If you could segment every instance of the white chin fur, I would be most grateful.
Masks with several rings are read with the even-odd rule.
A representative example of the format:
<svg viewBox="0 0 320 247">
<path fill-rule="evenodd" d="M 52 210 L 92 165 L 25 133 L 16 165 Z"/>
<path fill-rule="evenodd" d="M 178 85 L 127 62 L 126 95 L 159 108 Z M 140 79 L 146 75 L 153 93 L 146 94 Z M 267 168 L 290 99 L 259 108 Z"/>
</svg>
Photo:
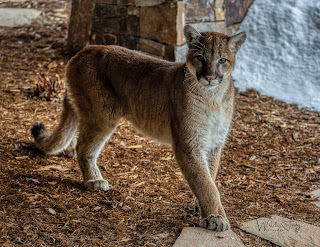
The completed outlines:
<svg viewBox="0 0 320 247">
<path fill-rule="evenodd" d="M 204 86 L 210 88 L 212 87 L 213 88 L 219 85 L 220 84 L 219 80 L 213 80 L 209 83 L 206 79 L 202 77 L 203 78 L 200 78 L 199 82 Z"/>
</svg>

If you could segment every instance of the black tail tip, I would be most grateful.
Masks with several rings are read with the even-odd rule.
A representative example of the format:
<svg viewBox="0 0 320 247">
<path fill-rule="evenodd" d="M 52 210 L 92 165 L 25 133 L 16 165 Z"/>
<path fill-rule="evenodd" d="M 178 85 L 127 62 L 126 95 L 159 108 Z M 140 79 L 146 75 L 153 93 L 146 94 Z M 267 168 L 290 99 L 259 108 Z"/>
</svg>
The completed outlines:
<svg viewBox="0 0 320 247">
<path fill-rule="evenodd" d="M 32 135 L 35 139 L 38 138 L 38 137 L 46 132 L 46 128 L 42 122 L 40 123 L 34 124 L 31 129 L 31 133 Z"/>
</svg>

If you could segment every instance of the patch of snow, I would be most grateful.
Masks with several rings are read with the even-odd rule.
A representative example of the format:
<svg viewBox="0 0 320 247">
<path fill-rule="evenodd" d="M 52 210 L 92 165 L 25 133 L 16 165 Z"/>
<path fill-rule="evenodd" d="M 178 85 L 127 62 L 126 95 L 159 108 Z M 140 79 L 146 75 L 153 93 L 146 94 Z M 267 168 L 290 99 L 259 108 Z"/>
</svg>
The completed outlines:
<svg viewBox="0 0 320 247">
<path fill-rule="evenodd" d="M 273 97 L 288 103 L 293 103 L 297 105 L 311 110 L 320 111 L 320 0 L 287 0 L 275 1 L 255 0 L 249 9 L 247 14 L 244 20 L 241 24 L 239 31 L 247 31 L 247 39 L 238 53 L 236 67 L 233 73 L 235 84 L 241 91 L 251 88 L 258 90 L 261 94 Z"/>
</svg>

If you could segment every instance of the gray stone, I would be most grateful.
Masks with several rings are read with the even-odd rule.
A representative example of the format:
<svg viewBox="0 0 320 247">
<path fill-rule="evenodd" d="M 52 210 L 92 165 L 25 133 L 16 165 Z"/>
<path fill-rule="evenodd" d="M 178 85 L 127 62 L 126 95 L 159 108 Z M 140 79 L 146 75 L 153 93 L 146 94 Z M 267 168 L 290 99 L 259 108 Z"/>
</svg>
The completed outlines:
<svg viewBox="0 0 320 247">
<path fill-rule="evenodd" d="M 124 6 L 134 5 L 134 0 L 117 0 L 117 4 L 120 5 L 126 5 Z"/>
<path fill-rule="evenodd" d="M 93 0 L 94 3 L 99 4 L 116 4 L 117 2 L 117 0 Z"/>
<path fill-rule="evenodd" d="M 94 14 L 94 18 L 102 19 L 107 18 L 121 17 L 126 16 L 127 12 L 127 7 L 123 6 L 112 5 L 108 4 L 96 4 L 95 7 Z"/>
<path fill-rule="evenodd" d="M 5 27 L 14 27 L 23 25 L 28 24 L 34 19 L 38 18 L 42 12 L 35 9 L 12 8 L 1 8 L 0 11 L 0 26 Z"/>
<path fill-rule="evenodd" d="M 163 44 L 152 40 L 140 38 L 140 45 L 139 49 L 144 53 L 155 56 L 159 58 L 162 58 L 169 61 L 184 62 L 186 61 L 186 57 L 188 50 L 187 44 L 180 46 L 167 44 Z"/>
<path fill-rule="evenodd" d="M 255 0 L 236 0 L 238 1 L 230 0 L 225 0 L 225 10 L 226 15 L 225 15 L 227 27 L 237 23 L 241 23 L 246 14 L 248 9 L 253 2 Z"/>
<path fill-rule="evenodd" d="M 320 200 L 318 200 L 311 203 L 318 207 L 320 207 Z"/>
<path fill-rule="evenodd" d="M 224 21 L 220 21 L 218 22 L 213 22 L 195 23 L 190 23 L 190 25 L 200 32 L 213 31 L 221 33 L 223 33 L 230 36 L 231 35 L 235 32 L 234 26 L 228 27 Z"/>
<path fill-rule="evenodd" d="M 161 4 L 165 2 L 165 0 L 135 0 L 135 5 L 141 7 L 148 7 L 157 5 Z"/>
<path fill-rule="evenodd" d="M 238 23 L 239 24 L 235 24 L 233 25 L 228 27 L 227 30 L 227 35 L 232 35 L 236 33 L 239 29 L 240 24 Z"/>
<path fill-rule="evenodd" d="M 117 36 L 109 33 L 106 33 L 92 32 L 91 37 L 91 44 L 100 45 L 112 45 L 117 44 Z"/>
<path fill-rule="evenodd" d="M 98 32 L 103 32 L 110 33 L 118 35 L 126 35 L 139 36 L 139 19 L 137 16 L 131 15 L 129 16 L 122 17 L 108 18 L 107 19 L 95 18 L 93 19 L 92 28 L 93 31 Z"/>
<path fill-rule="evenodd" d="M 174 244 L 173 247 L 211 247 L 215 246 L 224 247 L 244 247 L 244 245 L 236 234 L 230 230 L 222 232 L 216 232 L 201 228 L 189 227 L 185 227 L 179 237 Z"/>
<path fill-rule="evenodd" d="M 227 29 L 225 22 L 221 21 L 223 22 L 214 22 L 196 23 L 190 23 L 190 25 L 196 29 L 196 30 L 200 32 L 213 31 L 222 33 L 226 33 Z"/>
<path fill-rule="evenodd" d="M 56 213 L 56 211 L 54 209 L 50 208 L 47 209 L 50 214 L 55 215 Z"/>
<path fill-rule="evenodd" d="M 313 198 L 317 199 L 317 200 L 312 202 L 312 204 L 317 205 L 315 206 L 320 207 L 320 189 L 316 189 L 318 190 L 315 190 L 310 193 L 309 194 L 310 197 Z"/>
<path fill-rule="evenodd" d="M 282 247 L 302 247 L 306 246 L 315 247 L 320 246 L 320 227 L 313 226 L 309 224 L 290 219 L 285 218 L 278 216 L 274 215 L 269 218 L 260 218 L 243 223 L 239 228 L 243 230 L 267 240 L 271 241 L 273 243 Z"/>
<path fill-rule="evenodd" d="M 126 19 L 126 27 L 125 34 L 129 35 L 138 36 L 140 35 L 139 30 L 139 17 L 138 17 L 134 15 L 128 15 Z"/>
<path fill-rule="evenodd" d="M 224 0 L 215 0 L 214 5 L 215 8 L 223 8 L 224 6 Z"/>
<path fill-rule="evenodd" d="M 117 39 L 117 45 L 119 45 L 130 49 L 135 50 L 139 49 L 139 38 L 132 36 L 126 35 L 122 35 L 124 36 L 118 36 Z"/>
<path fill-rule="evenodd" d="M 313 198 L 319 198 L 320 200 L 320 189 L 316 189 L 318 190 L 315 190 L 309 193 L 310 197 Z"/>
<path fill-rule="evenodd" d="M 195 22 L 207 22 L 214 21 L 215 19 L 215 15 L 212 7 L 209 1 L 205 0 L 186 0 L 185 5 L 185 16 L 186 22 L 190 23 Z"/>
<path fill-rule="evenodd" d="M 224 9 L 222 8 L 216 8 L 214 9 L 215 15 L 215 20 L 218 21 L 224 21 L 225 19 Z"/>
<path fill-rule="evenodd" d="M 153 55 L 160 56 L 158 57 L 163 57 L 164 55 L 165 47 L 166 46 L 158 42 L 152 40 L 141 38 L 140 39 L 140 49 L 141 51 L 149 53 Z"/>
<path fill-rule="evenodd" d="M 169 61 L 175 61 L 175 53 L 174 55 L 175 50 L 175 46 L 173 45 L 167 45 L 169 44 L 165 45 L 165 49 L 163 58 Z"/>
<path fill-rule="evenodd" d="M 105 33 L 103 37 L 105 39 L 103 40 L 105 45 L 112 45 L 117 44 L 117 36 L 114 35 L 109 33 Z"/>
<path fill-rule="evenodd" d="M 139 16 L 140 10 L 141 9 L 134 6 L 129 6 L 127 9 L 127 15 L 132 15 Z"/>
<path fill-rule="evenodd" d="M 166 3 L 153 7 L 142 7 L 140 10 L 140 31 L 141 37 L 150 39 L 158 41 L 162 43 L 177 45 L 182 45 L 184 42 L 183 30 L 184 22 L 184 3 L 180 1 L 178 2 L 174 2 Z"/>
<path fill-rule="evenodd" d="M 186 57 L 188 52 L 188 48 L 187 44 L 185 44 L 181 46 L 175 46 L 174 49 L 174 53 L 175 61 L 178 62 L 184 62 L 186 61 Z"/>
<path fill-rule="evenodd" d="M 108 19 L 93 19 L 92 30 L 98 32 L 104 32 L 116 34 L 124 34 L 124 33 L 126 29 L 126 22 L 125 18 L 110 18 Z"/>
</svg>

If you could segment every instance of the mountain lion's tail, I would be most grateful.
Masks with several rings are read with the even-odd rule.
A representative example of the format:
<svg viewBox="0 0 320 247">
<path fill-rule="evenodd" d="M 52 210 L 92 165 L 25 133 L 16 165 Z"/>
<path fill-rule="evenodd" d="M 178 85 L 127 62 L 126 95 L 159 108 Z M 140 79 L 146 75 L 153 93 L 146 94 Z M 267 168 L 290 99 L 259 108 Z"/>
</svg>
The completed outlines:
<svg viewBox="0 0 320 247">
<path fill-rule="evenodd" d="M 31 129 L 31 133 L 34 137 L 36 146 L 42 151 L 47 154 L 53 155 L 58 154 L 62 152 L 69 147 L 76 136 L 77 132 L 77 117 L 75 111 L 66 96 L 63 102 L 63 109 L 61 115 L 60 122 L 56 130 L 51 134 L 49 132 L 46 128 L 42 122 L 33 125 Z"/>
</svg>

